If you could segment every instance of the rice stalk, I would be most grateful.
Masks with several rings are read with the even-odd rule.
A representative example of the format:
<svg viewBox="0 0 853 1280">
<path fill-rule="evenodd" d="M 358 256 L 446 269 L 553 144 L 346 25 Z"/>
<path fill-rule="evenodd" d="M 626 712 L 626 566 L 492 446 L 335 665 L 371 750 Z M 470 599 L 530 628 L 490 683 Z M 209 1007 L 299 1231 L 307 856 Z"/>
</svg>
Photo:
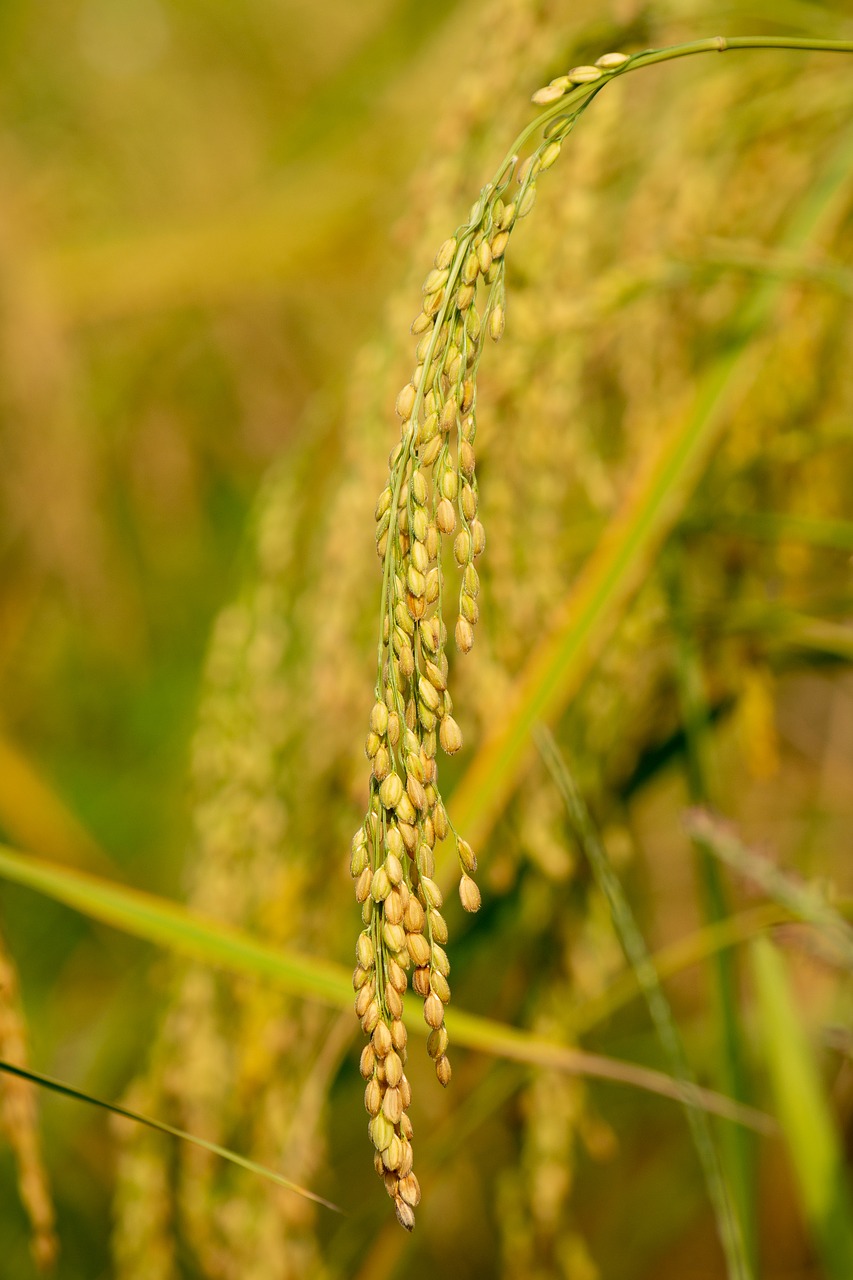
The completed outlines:
<svg viewBox="0 0 853 1280">
<path fill-rule="evenodd" d="M 0 1087 L 0 1127 L 14 1154 L 20 1195 L 30 1223 L 32 1256 L 38 1268 L 45 1271 L 52 1270 L 59 1256 L 53 1203 L 39 1137 L 35 1091 L 24 1072 L 17 1078 L 4 1078 Z M 4 942 L 0 938 L 0 1058 L 12 1057 L 21 1063 L 27 1062 L 27 1034 L 19 995 L 17 974 Z"/>
</svg>

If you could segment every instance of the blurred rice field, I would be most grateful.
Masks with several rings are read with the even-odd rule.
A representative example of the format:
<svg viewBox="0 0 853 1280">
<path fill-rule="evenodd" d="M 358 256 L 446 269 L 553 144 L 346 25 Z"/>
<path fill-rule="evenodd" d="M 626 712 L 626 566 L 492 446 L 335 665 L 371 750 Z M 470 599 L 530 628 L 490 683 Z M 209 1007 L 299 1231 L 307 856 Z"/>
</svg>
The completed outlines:
<svg viewBox="0 0 853 1280">
<path fill-rule="evenodd" d="M 721 33 L 853 38 L 853 4 L 612 0 L 377 0 L 309 6 L 286 0 L 87 0 L 39 6 L 8 0 L 0 9 L 0 839 L 16 849 L 176 900 L 267 943 L 350 967 L 359 924 L 348 874 L 349 840 L 364 811 L 368 772 L 362 749 L 373 690 L 379 580 L 372 515 L 396 435 L 393 398 L 411 373 L 421 278 L 532 111 L 530 93 L 577 62 Z M 853 60 L 823 54 L 735 52 L 652 68 L 607 87 L 580 122 L 512 245 L 505 338 L 482 361 L 477 445 L 486 547 L 477 645 L 450 673 L 465 749 L 441 768 L 451 818 L 477 848 L 485 908 L 475 919 L 449 909 L 455 1008 L 621 1061 L 668 1070 L 598 888 L 530 733 L 545 720 L 571 765 L 660 970 L 699 1083 L 777 1118 L 774 1137 L 713 1121 L 756 1278 L 842 1280 L 853 1264 L 851 986 L 832 922 L 850 917 L 853 741 L 853 380 Z M 410 1057 L 422 1206 L 413 1236 L 401 1232 L 370 1164 L 354 1015 L 159 949 L 19 886 L 1 884 L 0 1058 L 26 1052 L 35 1068 L 248 1155 L 342 1205 L 342 1219 L 211 1155 L 42 1093 L 38 1121 L 64 1280 L 278 1280 L 417 1277 L 642 1280 L 723 1276 L 723 1262 L 684 1114 L 672 1100 L 459 1045 L 451 1088 L 441 1092 L 417 1042 Z M 0 1273 L 14 1280 L 38 1276 L 12 1143 L 0 1145 Z M 683 810 L 715 806 L 776 874 L 761 882 L 690 843 Z M 0 1080 L 7 1134 L 29 1133 L 30 1094 Z M 715 951 L 714 937 L 731 917 L 738 946 Z M 16 1151 L 43 1195 L 37 1153 Z"/>
</svg>

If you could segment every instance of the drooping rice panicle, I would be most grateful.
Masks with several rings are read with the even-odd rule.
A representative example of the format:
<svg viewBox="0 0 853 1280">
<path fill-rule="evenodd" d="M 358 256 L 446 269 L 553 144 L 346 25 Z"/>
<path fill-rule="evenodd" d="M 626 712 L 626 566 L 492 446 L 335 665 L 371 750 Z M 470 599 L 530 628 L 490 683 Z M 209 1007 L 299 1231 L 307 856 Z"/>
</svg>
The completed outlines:
<svg viewBox="0 0 853 1280">
<path fill-rule="evenodd" d="M 444 1009 L 450 998 L 447 932 L 441 891 L 435 879 L 435 846 L 449 837 L 454 841 L 461 870 L 459 897 L 464 910 L 475 913 L 481 905 L 474 849 L 451 827 L 439 788 L 436 749 L 455 755 L 463 743 L 448 687 L 447 625 L 444 619 L 447 569 L 441 541 L 450 540 L 458 580 L 454 629 L 455 646 L 463 655 L 471 650 L 479 617 L 477 564 L 487 540 L 479 514 L 475 443 L 477 430 L 476 383 L 485 337 L 499 342 L 505 323 L 505 255 L 515 226 L 534 206 L 538 176 L 554 165 L 566 137 L 600 85 L 629 62 L 627 55 L 609 54 L 595 67 L 579 67 L 536 93 L 533 101 L 550 109 L 521 135 L 494 180 L 484 187 L 465 224 L 441 244 L 423 284 L 422 308 L 411 326 L 417 340 L 415 373 L 395 399 L 402 435 L 389 456 L 389 479 L 376 504 L 376 546 L 383 567 L 377 678 L 365 749 L 371 768 L 369 808 L 352 842 L 351 871 L 364 925 L 356 946 L 355 1009 L 369 1041 L 360 1058 L 375 1166 L 394 1202 L 400 1223 L 411 1231 L 421 1190 L 412 1168 L 411 1088 L 405 1074 L 407 1037 L 402 1001 L 409 984 L 423 1000 L 423 1016 L 430 1029 L 428 1051 L 442 1086 L 452 1079 Z M 520 163 L 520 149 L 541 126 L 542 135 L 534 150 Z"/>
</svg>

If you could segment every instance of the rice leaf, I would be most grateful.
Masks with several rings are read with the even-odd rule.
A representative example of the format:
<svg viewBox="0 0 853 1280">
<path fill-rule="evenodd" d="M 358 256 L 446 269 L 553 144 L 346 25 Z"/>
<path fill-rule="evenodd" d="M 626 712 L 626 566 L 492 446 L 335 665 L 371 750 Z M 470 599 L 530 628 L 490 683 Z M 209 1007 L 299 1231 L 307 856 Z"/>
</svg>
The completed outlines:
<svg viewBox="0 0 853 1280">
<path fill-rule="evenodd" d="M 816 1060 L 792 997 L 784 963 L 779 950 L 766 938 L 758 938 L 749 946 L 761 1028 L 761 1039 L 779 1117 L 803 1211 L 829 1280 L 849 1280 L 853 1273 L 853 1205 L 840 1134 L 829 1105 Z"/>
<path fill-rule="evenodd" d="M 35 858 L 0 844 L 0 877 L 36 890 L 96 920 L 199 961 L 256 978 L 271 980 L 290 994 L 345 1009 L 351 1008 L 352 990 L 349 972 L 337 964 L 261 943 L 244 932 L 206 918 L 177 903 Z M 682 1084 L 664 1074 L 571 1048 L 530 1034 L 526 1031 L 454 1009 L 448 1015 L 449 1026 L 458 1044 L 511 1060 L 611 1080 L 684 1101 Z M 690 1099 L 695 1105 L 762 1132 L 772 1129 L 772 1122 L 761 1113 L 708 1090 L 698 1090 Z M 412 1003 L 409 1023 L 414 1034 L 425 1035 L 428 1030 Z"/>
</svg>

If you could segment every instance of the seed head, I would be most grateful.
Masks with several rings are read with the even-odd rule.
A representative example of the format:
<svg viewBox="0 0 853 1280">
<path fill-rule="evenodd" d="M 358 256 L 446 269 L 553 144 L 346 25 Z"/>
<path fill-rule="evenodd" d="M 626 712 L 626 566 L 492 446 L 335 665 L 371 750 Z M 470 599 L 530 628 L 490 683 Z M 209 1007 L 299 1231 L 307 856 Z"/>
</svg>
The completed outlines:
<svg viewBox="0 0 853 1280">
<path fill-rule="evenodd" d="M 458 406 L 455 398 L 451 398 L 446 401 L 442 409 L 440 421 L 440 429 L 445 435 L 452 430 L 456 424 L 458 412 Z"/>
<path fill-rule="evenodd" d="M 464 566 L 470 558 L 472 547 L 472 540 L 471 535 L 467 529 L 461 529 L 456 536 L 454 543 L 454 555 L 457 562 L 460 566 Z"/>
<path fill-rule="evenodd" d="M 389 848 L 389 851 L 384 864 L 387 877 L 392 886 L 396 886 L 400 885 L 403 879 L 403 869 L 398 855 Z"/>
<path fill-rule="evenodd" d="M 397 814 L 401 824 L 411 825 L 415 823 L 416 819 L 416 813 L 408 794 L 404 792 L 397 804 Z"/>
<path fill-rule="evenodd" d="M 360 1073 L 364 1079 L 369 1080 L 372 1076 L 374 1072 L 376 1064 L 376 1056 L 371 1044 L 366 1044 L 362 1050 L 361 1054 L 359 1067 Z"/>
<path fill-rule="evenodd" d="M 442 534 L 449 535 L 454 531 L 456 520 L 455 514 L 452 503 L 447 498 L 443 498 L 439 503 L 436 509 L 436 523 Z"/>
<path fill-rule="evenodd" d="M 554 85 L 548 85 L 537 90 L 532 96 L 530 101 L 539 106 L 547 106 L 559 100 L 563 95 L 564 90 Z"/>
<path fill-rule="evenodd" d="M 457 245 L 456 239 L 451 237 L 443 242 L 436 254 L 434 264 L 437 270 L 442 271 L 449 267 L 454 257 Z"/>
<path fill-rule="evenodd" d="M 364 1098 L 365 1106 L 368 1113 L 371 1117 L 375 1117 L 379 1113 L 382 1106 L 382 1091 L 379 1082 L 375 1076 L 369 1080 L 366 1086 Z"/>
<path fill-rule="evenodd" d="M 395 1125 L 399 1123 L 403 1111 L 402 1100 L 400 1092 L 396 1087 L 387 1088 L 381 1104 L 383 1113 L 390 1122 Z"/>
<path fill-rule="evenodd" d="M 417 898 L 413 894 L 409 899 L 405 913 L 405 926 L 409 934 L 421 934 L 426 924 L 424 910 Z"/>
<path fill-rule="evenodd" d="M 399 1196 L 408 1205 L 415 1207 L 419 1204 L 421 1196 L 421 1192 L 417 1177 L 412 1172 L 399 1180 Z"/>
<path fill-rule="evenodd" d="M 517 218 L 523 218 L 530 212 L 535 202 L 536 196 L 536 183 L 532 181 L 527 188 L 519 201 L 517 213 Z"/>
<path fill-rule="evenodd" d="M 422 811 L 426 809 L 427 805 L 426 797 L 423 785 L 415 776 L 411 775 L 407 779 L 407 793 L 415 809 Z"/>
<path fill-rule="evenodd" d="M 417 863 L 419 874 L 433 879 L 435 872 L 435 862 L 433 850 L 427 842 L 423 841 L 419 847 L 417 857 Z"/>
<path fill-rule="evenodd" d="M 460 900 L 463 907 L 467 912 L 473 913 L 479 910 L 481 903 L 481 897 L 479 889 L 474 880 L 469 875 L 463 875 L 460 882 L 459 889 Z"/>
<path fill-rule="evenodd" d="M 423 284 L 423 294 L 428 295 L 433 294 L 445 284 L 449 275 L 449 271 L 445 268 L 441 269 L 435 267 L 427 276 Z"/>
<path fill-rule="evenodd" d="M 356 984 L 356 975 L 358 975 L 358 983 L 365 982 L 360 986 L 355 1003 L 355 1011 L 357 1017 L 362 1018 L 365 1014 L 370 1003 L 374 995 L 374 988 L 373 984 L 367 981 L 365 970 L 357 969 L 354 975 L 354 987 Z"/>
<path fill-rule="evenodd" d="M 400 392 L 397 397 L 395 404 L 395 408 L 398 415 L 401 419 L 408 420 L 414 407 L 416 396 L 416 388 L 412 383 L 408 383 Z"/>
<path fill-rule="evenodd" d="M 389 1086 L 396 1088 L 399 1084 L 403 1074 L 402 1062 L 397 1052 L 393 1051 L 386 1056 L 385 1065 L 386 1079 Z"/>
<path fill-rule="evenodd" d="M 391 1033 L 387 1025 L 383 1020 L 377 1023 L 373 1032 L 372 1041 L 373 1049 L 377 1058 L 383 1059 L 392 1051 L 392 1042 Z"/>
<path fill-rule="evenodd" d="M 420 506 L 424 506 L 428 497 L 428 486 L 423 474 L 420 470 L 415 470 L 411 479 L 411 492 L 414 502 Z"/>
<path fill-rule="evenodd" d="M 568 74 L 568 78 L 571 83 L 575 85 L 593 82 L 601 78 L 602 72 L 600 68 L 596 66 L 582 65 L 571 69 Z"/>
<path fill-rule="evenodd" d="M 440 624 L 437 618 L 423 620 L 420 624 L 420 635 L 422 643 L 428 651 L 434 653 L 438 650 L 440 642 Z"/>
<path fill-rule="evenodd" d="M 402 922 L 404 911 L 402 900 L 402 896 L 397 889 L 393 889 L 385 900 L 384 907 L 384 919 L 386 923 L 397 925 Z"/>
<path fill-rule="evenodd" d="M 412 986 L 415 993 L 425 999 L 430 993 L 431 989 L 430 984 L 429 968 L 426 964 L 417 968 L 413 976 Z"/>
<path fill-rule="evenodd" d="M 472 875 L 477 871 L 477 860 L 472 848 L 468 842 L 460 838 L 457 843 L 457 848 L 460 861 L 464 870 L 467 874 Z"/>
<path fill-rule="evenodd" d="M 372 1118 L 369 1124 L 369 1133 L 374 1146 L 380 1152 L 386 1150 L 394 1137 L 394 1127 L 381 1112 Z"/>
<path fill-rule="evenodd" d="M 438 1028 L 442 1025 L 444 1018 L 444 1009 L 440 999 L 431 991 L 424 1002 L 424 1018 L 428 1025 L 434 1028 Z"/>
<path fill-rule="evenodd" d="M 378 782 L 382 782 L 389 774 L 391 766 L 390 756 L 388 750 L 383 746 L 379 746 L 373 758 L 372 772 Z"/>
<path fill-rule="evenodd" d="M 371 896 L 375 902 L 383 901 L 388 895 L 391 889 L 391 885 L 384 867 L 379 867 L 373 874 L 371 884 Z"/>
<path fill-rule="evenodd" d="M 443 902 L 443 897 L 440 889 L 437 883 L 429 877 L 425 875 L 421 875 L 419 887 L 419 894 L 425 907 L 440 909 Z"/>
<path fill-rule="evenodd" d="M 374 999 L 370 1003 L 362 1019 L 361 1024 L 365 1034 L 371 1034 L 380 1023 L 380 1010 L 378 1002 Z"/>
<path fill-rule="evenodd" d="M 399 821 L 399 830 L 406 850 L 411 854 L 417 846 L 418 836 L 417 829 L 405 822 Z"/>
<path fill-rule="evenodd" d="M 390 921 L 386 920 L 382 927 L 382 935 L 386 946 L 392 953 L 396 953 L 402 950 L 406 943 L 406 934 L 404 928 L 399 924 L 392 924 Z"/>
<path fill-rule="evenodd" d="M 430 923 L 433 940 L 443 945 L 447 943 L 448 935 L 447 926 L 445 920 L 438 910 L 434 910 L 430 912 Z"/>
<path fill-rule="evenodd" d="M 463 741 L 461 731 L 456 721 L 450 715 L 446 715 L 442 720 L 439 730 L 439 740 L 444 751 L 448 754 L 454 754 L 460 750 Z"/>
<path fill-rule="evenodd" d="M 360 874 L 356 883 L 355 894 L 357 902 L 361 904 L 369 897 L 370 893 L 372 878 L 372 874 L 370 866 L 366 865 Z"/>
<path fill-rule="evenodd" d="M 356 947 L 356 957 L 360 966 L 365 969 L 372 969 L 375 963 L 375 958 L 373 944 L 368 933 L 360 933 Z"/>
<path fill-rule="evenodd" d="M 422 966 L 428 963 L 430 956 L 430 950 L 429 943 L 422 933 L 409 933 L 406 938 L 406 945 L 413 964 L 417 966 Z"/>
<path fill-rule="evenodd" d="M 415 1217 L 414 1212 L 411 1206 L 398 1196 L 395 1200 L 395 1210 L 398 1221 L 409 1233 L 413 1230 L 415 1223 Z"/>
<path fill-rule="evenodd" d="M 630 56 L 619 52 L 611 52 L 603 55 L 596 61 L 595 66 L 604 70 L 614 70 L 619 67 L 630 61 Z"/>
<path fill-rule="evenodd" d="M 559 157 L 561 149 L 561 143 L 558 141 L 554 141 L 547 146 L 541 155 L 539 167 L 541 172 L 546 170 L 552 166 Z"/>
<path fill-rule="evenodd" d="M 394 960 L 390 960 L 388 964 L 388 977 L 390 985 L 402 994 L 407 990 L 408 980 L 405 970 Z"/>
<path fill-rule="evenodd" d="M 382 1161 L 386 1169 L 391 1170 L 397 1170 L 402 1160 L 402 1144 L 399 1137 L 394 1133 L 391 1140 L 386 1148 L 382 1152 Z"/>
<path fill-rule="evenodd" d="M 391 1038 L 394 1050 L 395 1049 L 399 1055 L 405 1051 L 407 1043 L 407 1034 L 405 1026 L 401 1020 L 394 1020 L 391 1025 Z M 404 1098 L 404 1105 L 408 1106 Z"/>
<path fill-rule="evenodd" d="M 447 1004 L 450 999 L 450 989 L 446 978 L 439 971 L 432 971 L 430 978 L 430 985 L 432 990 L 439 998 L 443 1004 Z"/>
<path fill-rule="evenodd" d="M 428 1037 L 427 1046 L 428 1052 L 430 1057 L 436 1060 L 446 1053 L 449 1041 L 448 1034 L 445 1026 L 442 1025 L 431 1031 Z"/>
<path fill-rule="evenodd" d="M 372 708 L 370 719 L 370 728 L 373 733 L 381 737 L 386 734 L 388 726 L 388 709 L 384 702 L 377 701 Z"/>
<path fill-rule="evenodd" d="M 440 437 L 436 435 L 420 450 L 419 459 L 423 466 L 427 467 L 431 467 L 437 459 L 442 447 L 442 441 Z"/>
<path fill-rule="evenodd" d="M 394 987 L 387 985 L 385 991 L 385 1003 L 391 1017 L 395 1019 L 402 1017 L 403 1009 L 403 1004 L 401 994 Z"/>
<path fill-rule="evenodd" d="M 379 790 L 379 797 L 382 804 L 386 809 L 393 809 L 397 807 L 404 793 L 402 781 L 396 773 L 391 773 L 383 781 Z"/>
<path fill-rule="evenodd" d="M 449 467 L 443 471 L 438 486 L 443 496 L 452 502 L 455 500 L 458 490 L 458 474 L 454 468 Z"/>
</svg>

